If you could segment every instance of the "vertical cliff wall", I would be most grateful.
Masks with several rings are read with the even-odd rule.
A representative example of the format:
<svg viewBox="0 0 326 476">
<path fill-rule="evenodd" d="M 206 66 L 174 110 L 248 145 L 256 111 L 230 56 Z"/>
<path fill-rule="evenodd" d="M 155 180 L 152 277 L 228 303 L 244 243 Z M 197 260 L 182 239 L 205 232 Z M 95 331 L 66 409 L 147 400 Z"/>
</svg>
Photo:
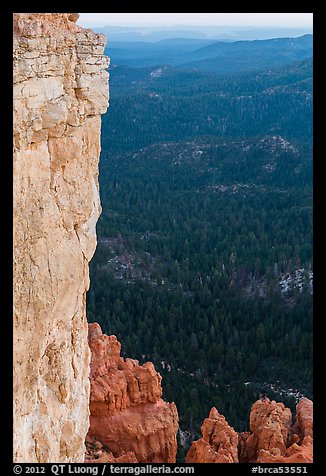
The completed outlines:
<svg viewBox="0 0 326 476">
<path fill-rule="evenodd" d="M 14 461 L 19 462 L 82 462 L 84 458 L 84 442 L 89 424 L 89 370 L 90 354 L 87 338 L 87 326 L 85 310 L 85 296 L 89 286 L 88 263 L 94 252 L 96 244 L 95 226 L 100 212 L 98 184 L 98 164 L 100 149 L 100 115 L 106 111 L 108 102 L 108 60 L 102 55 L 106 38 L 76 25 L 78 14 L 14 14 L 14 269 Z"/>
</svg>

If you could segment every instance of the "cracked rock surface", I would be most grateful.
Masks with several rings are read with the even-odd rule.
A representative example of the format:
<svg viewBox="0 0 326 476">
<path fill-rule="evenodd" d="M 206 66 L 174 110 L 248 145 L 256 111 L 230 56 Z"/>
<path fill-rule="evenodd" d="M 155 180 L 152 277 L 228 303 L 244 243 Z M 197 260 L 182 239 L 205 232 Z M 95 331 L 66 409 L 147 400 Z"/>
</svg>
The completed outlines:
<svg viewBox="0 0 326 476">
<path fill-rule="evenodd" d="M 77 26 L 78 14 L 56 13 L 47 14 L 25 13 L 14 15 L 13 71 L 14 91 L 13 109 L 14 113 L 14 255 L 13 259 L 14 287 L 14 462 L 83 462 L 85 450 L 84 442 L 89 426 L 89 370 L 90 354 L 87 340 L 86 293 L 89 287 L 88 263 L 97 247 L 95 226 L 101 210 L 98 183 L 98 164 L 100 149 L 100 115 L 106 111 L 108 103 L 108 59 L 103 54 L 106 37 Z"/>
</svg>

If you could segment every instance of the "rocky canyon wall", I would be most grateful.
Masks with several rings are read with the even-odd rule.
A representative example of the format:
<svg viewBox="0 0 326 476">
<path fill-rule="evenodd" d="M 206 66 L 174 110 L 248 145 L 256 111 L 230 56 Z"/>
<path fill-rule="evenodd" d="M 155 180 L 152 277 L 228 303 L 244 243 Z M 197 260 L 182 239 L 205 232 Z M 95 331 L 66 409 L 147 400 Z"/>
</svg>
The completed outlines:
<svg viewBox="0 0 326 476">
<path fill-rule="evenodd" d="M 14 287 L 14 375 L 14 462 L 82 462 L 84 458 L 84 441 L 89 425 L 89 371 L 90 353 L 87 340 L 88 332 L 85 309 L 86 292 L 89 286 L 88 263 L 94 252 L 96 244 L 95 226 L 100 212 L 98 181 L 98 164 L 100 149 L 100 115 L 106 111 L 108 103 L 108 60 L 103 54 L 106 37 L 81 28 L 75 23 L 79 15 L 62 13 L 44 14 L 14 14 L 13 72 L 14 90 L 13 110 L 14 114 L 14 255 L 13 259 Z"/>
<path fill-rule="evenodd" d="M 103 334 L 100 327 L 97 323 L 89 324 L 89 343 L 91 350 L 91 366 L 90 429 L 87 439 L 88 449 L 99 447 L 97 452 L 101 459 L 96 461 L 172 463 L 176 460 L 177 445 L 176 436 L 178 429 L 178 416 L 176 407 L 174 403 L 168 403 L 162 400 L 161 376 L 156 371 L 153 364 L 149 362 L 139 365 L 138 361 L 128 358 L 124 359 L 120 355 L 121 346 L 116 337 Z M 94 450 L 87 455 L 88 460 L 93 458 Z"/>
<path fill-rule="evenodd" d="M 234 462 L 247 463 L 313 463 L 313 402 L 307 398 L 303 398 L 297 403 L 295 421 L 292 425 L 292 415 L 290 409 L 286 408 L 283 403 L 277 403 L 266 398 L 259 400 L 252 405 L 250 416 L 250 432 L 243 432 L 238 434 L 230 427 L 225 419 L 214 407 L 202 426 L 202 437 L 193 443 L 186 457 L 186 463 L 230 463 Z"/>
</svg>

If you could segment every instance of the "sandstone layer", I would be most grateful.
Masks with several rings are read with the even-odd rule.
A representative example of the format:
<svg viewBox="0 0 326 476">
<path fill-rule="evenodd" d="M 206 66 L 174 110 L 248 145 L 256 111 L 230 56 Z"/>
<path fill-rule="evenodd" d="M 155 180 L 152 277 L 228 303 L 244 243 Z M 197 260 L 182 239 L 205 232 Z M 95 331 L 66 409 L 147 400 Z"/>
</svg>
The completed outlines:
<svg viewBox="0 0 326 476">
<path fill-rule="evenodd" d="M 269 428 L 267 424 L 269 419 L 267 418 L 261 429 L 257 431 L 260 441 L 267 440 L 263 445 L 258 445 L 256 462 L 287 463 L 313 463 L 313 402 L 306 398 L 302 398 L 297 405 L 295 421 L 294 425 L 289 428 L 286 423 L 279 427 L 279 445 L 275 445 L 268 442 L 268 435 Z M 281 440 L 281 434 L 283 437 L 283 444 Z M 271 407 L 274 402 L 270 402 Z"/>
<path fill-rule="evenodd" d="M 101 210 L 98 186 L 98 164 L 100 149 L 100 115 L 106 111 L 108 103 L 108 60 L 103 54 L 106 38 L 76 25 L 78 14 L 54 13 L 24 13 L 14 15 L 13 71 L 14 93 L 14 163 L 14 255 L 13 259 L 14 295 L 14 462 L 83 462 L 86 436 L 89 424 L 89 370 L 90 354 L 87 339 L 87 326 L 85 309 L 86 293 L 89 287 L 88 265 L 96 246 L 95 226 Z"/>
<path fill-rule="evenodd" d="M 178 416 L 176 407 L 174 403 L 168 403 L 162 400 L 161 376 L 156 371 L 151 361 L 139 366 L 139 361 L 119 356 L 121 347 L 115 336 L 104 335 L 98 323 L 89 324 L 89 343 L 91 350 L 91 369 L 90 378 L 91 386 L 90 409 L 90 429 L 88 435 L 88 440 L 98 441 L 104 448 L 106 452 L 111 453 L 114 458 L 129 458 L 126 454 L 130 454 L 130 463 L 135 457 L 138 462 L 151 462 L 164 463 L 175 462 L 177 447 L 176 435 L 178 428 Z"/>
<path fill-rule="evenodd" d="M 193 443 L 186 457 L 186 463 L 201 463 L 210 462 L 219 463 L 223 462 L 258 463 L 313 463 L 313 401 L 303 397 L 297 404 L 295 422 L 292 426 L 292 415 L 290 409 L 286 408 L 283 403 L 277 403 L 266 398 L 259 400 L 252 405 L 250 416 L 250 432 L 243 432 L 238 434 L 230 427 L 222 416 L 213 408 L 210 413 L 209 418 L 205 420 L 202 429 L 203 437 Z"/>
<path fill-rule="evenodd" d="M 238 436 L 234 429 L 228 425 L 224 416 L 218 413 L 217 409 L 213 407 L 210 412 L 209 416 L 204 422 L 201 428 L 202 436 L 203 437 L 193 443 L 186 457 L 186 463 L 238 463 Z"/>
</svg>

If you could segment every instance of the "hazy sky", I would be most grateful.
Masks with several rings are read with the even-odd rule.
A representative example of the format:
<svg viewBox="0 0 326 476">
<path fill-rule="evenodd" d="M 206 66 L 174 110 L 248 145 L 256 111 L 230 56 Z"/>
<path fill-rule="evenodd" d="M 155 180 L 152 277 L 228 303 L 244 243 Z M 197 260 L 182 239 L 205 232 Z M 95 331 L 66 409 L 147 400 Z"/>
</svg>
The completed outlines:
<svg viewBox="0 0 326 476">
<path fill-rule="evenodd" d="M 161 26 L 184 25 L 203 25 L 248 26 L 257 26 L 261 27 L 265 26 L 282 27 L 312 27 L 313 17 L 313 13 L 81 13 L 77 24 L 86 27 L 91 27 L 111 25 L 120 26 Z"/>
</svg>

